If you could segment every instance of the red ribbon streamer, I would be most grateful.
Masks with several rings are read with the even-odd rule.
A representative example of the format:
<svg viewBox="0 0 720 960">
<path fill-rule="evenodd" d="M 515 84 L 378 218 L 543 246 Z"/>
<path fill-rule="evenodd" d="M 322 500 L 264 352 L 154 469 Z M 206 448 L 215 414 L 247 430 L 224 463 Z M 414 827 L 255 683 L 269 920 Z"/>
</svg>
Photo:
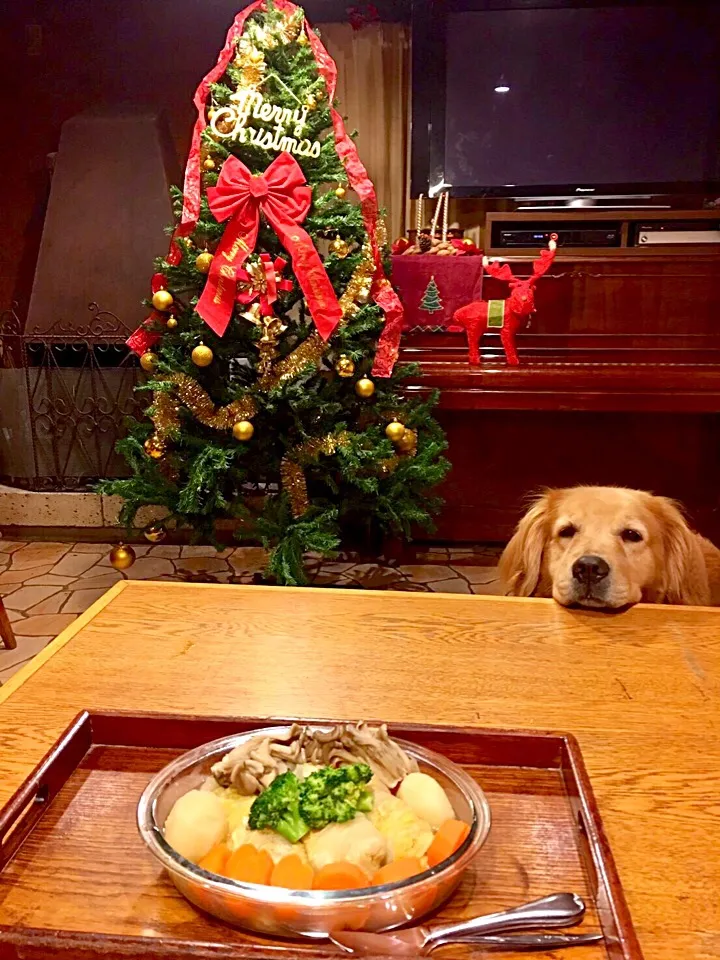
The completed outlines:
<svg viewBox="0 0 720 960">
<path fill-rule="evenodd" d="M 163 273 L 158 272 L 153 275 L 151 279 L 151 292 L 154 294 L 163 289 L 167 289 L 167 279 Z"/>
<path fill-rule="evenodd" d="M 377 241 L 378 202 L 374 186 L 360 158 L 353 140 L 347 134 L 343 120 L 339 113 L 331 106 L 330 110 L 338 155 L 344 165 L 350 185 L 360 199 L 364 225 L 370 240 L 375 267 L 372 295 L 374 301 L 385 313 L 385 324 L 379 340 L 372 370 L 373 376 L 386 377 L 391 375 L 398 356 L 404 311 L 401 301 L 386 278 Z M 337 67 L 317 35 L 306 23 L 306 30 L 319 72 L 325 81 L 330 105 L 334 101 L 337 82 Z M 285 2 L 280 0 L 279 6 L 285 6 Z"/>
<path fill-rule="evenodd" d="M 331 114 L 338 156 L 344 164 L 350 185 L 360 198 L 364 224 L 370 240 L 375 264 L 375 274 L 372 297 L 385 314 L 386 321 L 379 341 L 372 372 L 376 377 L 390 377 L 399 352 L 399 345 L 402 326 L 403 308 L 398 296 L 386 281 L 377 242 L 376 229 L 378 214 L 378 205 L 374 187 L 359 157 L 353 141 L 348 136 L 341 116 L 331 106 Z M 168 263 L 176 265 L 182 261 L 182 250 L 176 240 L 193 232 L 199 219 L 201 178 L 200 152 L 201 136 L 207 124 L 205 113 L 210 85 L 222 77 L 235 52 L 235 46 L 242 33 L 247 18 L 258 9 L 264 8 L 265 0 L 256 0 L 238 14 L 226 36 L 225 44 L 214 67 L 202 80 L 195 93 L 194 103 L 198 111 L 185 173 L 183 210 L 181 221 L 174 233 L 167 259 Z M 329 102 L 333 103 L 337 78 L 337 67 L 320 40 L 305 20 L 305 28 L 320 74 L 326 82 Z M 275 8 L 291 15 L 301 9 L 289 0 L 275 0 Z"/>
<path fill-rule="evenodd" d="M 125 342 L 128 347 L 139 356 L 151 349 L 154 345 L 162 339 L 161 333 L 148 329 L 155 324 L 165 322 L 167 318 L 154 310 L 150 317 L 145 320 L 130 336 Z M 163 273 L 155 273 L 151 279 L 151 290 L 152 294 L 167 288 L 167 280 Z"/>
<path fill-rule="evenodd" d="M 342 318 L 342 313 L 334 290 L 310 237 L 299 224 L 305 219 L 312 202 L 312 192 L 297 161 L 288 152 L 283 152 L 271 163 L 263 174 L 256 176 L 236 157 L 230 156 L 224 163 L 216 186 L 208 188 L 207 194 L 210 210 L 219 222 L 229 221 L 213 259 L 206 283 L 196 309 L 198 313 L 219 336 L 223 335 L 230 321 L 236 295 L 237 271 L 256 246 L 261 212 L 276 232 L 281 242 L 290 254 L 294 270 L 317 329 L 326 341 Z"/>
<path fill-rule="evenodd" d="M 162 335 L 158 332 L 151 331 L 147 328 L 155 322 L 155 318 L 151 317 L 135 330 L 125 342 L 130 349 L 139 356 L 150 350 L 154 345 L 162 339 Z"/>
</svg>

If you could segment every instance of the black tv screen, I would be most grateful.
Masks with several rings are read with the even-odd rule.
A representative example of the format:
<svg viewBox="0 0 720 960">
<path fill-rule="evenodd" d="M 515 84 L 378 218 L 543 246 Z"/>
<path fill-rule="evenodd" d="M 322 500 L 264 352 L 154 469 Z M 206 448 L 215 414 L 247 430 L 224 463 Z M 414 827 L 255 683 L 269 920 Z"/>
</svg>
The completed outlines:
<svg viewBox="0 0 720 960">
<path fill-rule="evenodd" d="M 424 192 L 444 182 L 455 196 L 650 195 L 669 193 L 705 193 L 720 188 L 720 3 L 623 2 L 507 3 L 450 0 L 413 5 L 413 193 Z"/>
</svg>

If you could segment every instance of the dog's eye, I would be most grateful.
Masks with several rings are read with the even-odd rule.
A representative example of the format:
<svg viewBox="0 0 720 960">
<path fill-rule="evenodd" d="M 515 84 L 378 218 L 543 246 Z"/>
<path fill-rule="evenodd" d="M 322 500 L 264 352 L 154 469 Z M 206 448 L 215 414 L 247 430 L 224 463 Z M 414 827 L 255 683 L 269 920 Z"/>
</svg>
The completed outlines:
<svg viewBox="0 0 720 960">
<path fill-rule="evenodd" d="M 568 524 L 560 528 L 557 535 L 562 538 L 571 538 L 577 533 L 577 528 L 572 524 Z"/>
<path fill-rule="evenodd" d="M 640 543 L 643 539 L 642 534 L 636 530 L 631 528 L 627 528 L 622 530 L 620 535 L 623 541 L 631 543 Z"/>
</svg>

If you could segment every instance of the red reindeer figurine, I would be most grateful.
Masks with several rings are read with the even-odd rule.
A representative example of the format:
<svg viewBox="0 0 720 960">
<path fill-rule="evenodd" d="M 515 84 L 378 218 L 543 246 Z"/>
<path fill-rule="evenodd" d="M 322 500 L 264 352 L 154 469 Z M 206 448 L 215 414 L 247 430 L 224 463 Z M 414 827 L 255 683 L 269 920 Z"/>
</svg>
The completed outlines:
<svg viewBox="0 0 720 960">
<path fill-rule="evenodd" d="M 465 329 L 468 341 L 470 363 L 476 365 L 480 363 L 479 345 L 482 335 L 489 329 L 499 329 L 503 348 L 509 365 L 519 365 L 514 336 L 534 310 L 534 290 L 537 279 L 549 269 L 555 256 L 557 235 L 552 233 L 547 249 L 540 252 L 540 259 L 534 261 L 532 275 L 526 279 L 519 279 L 514 276 L 509 265 L 489 261 L 487 257 L 483 257 L 483 266 L 492 277 L 510 282 L 510 296 L 505 300 L 478 300 L 458 309 L 453 316 L 453 320 Z"/>
</svg>

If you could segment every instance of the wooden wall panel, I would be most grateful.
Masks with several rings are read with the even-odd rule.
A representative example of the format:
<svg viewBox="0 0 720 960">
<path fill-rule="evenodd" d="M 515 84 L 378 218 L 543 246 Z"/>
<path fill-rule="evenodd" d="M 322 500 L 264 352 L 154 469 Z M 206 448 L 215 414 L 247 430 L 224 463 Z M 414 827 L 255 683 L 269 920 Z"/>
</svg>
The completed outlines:
<svg viewBox="0 0 720 960">
<path fill-rule="evenodd" d="M 701 532 L 720 543 L 720 415 L 661 414 L 657 413 L 486 411 L 439 411 L 449 442 L 449 457 L 454 465 L 442 491 L 447 500 L 434 540 L 455 542 L 506 541 L 524 511 L 529 496 L 545 486 L 568 486 L 578 484 L 601 484 L 630 486 L 677 498 L 685 504 L 693 522 Z"/>
</svg>

